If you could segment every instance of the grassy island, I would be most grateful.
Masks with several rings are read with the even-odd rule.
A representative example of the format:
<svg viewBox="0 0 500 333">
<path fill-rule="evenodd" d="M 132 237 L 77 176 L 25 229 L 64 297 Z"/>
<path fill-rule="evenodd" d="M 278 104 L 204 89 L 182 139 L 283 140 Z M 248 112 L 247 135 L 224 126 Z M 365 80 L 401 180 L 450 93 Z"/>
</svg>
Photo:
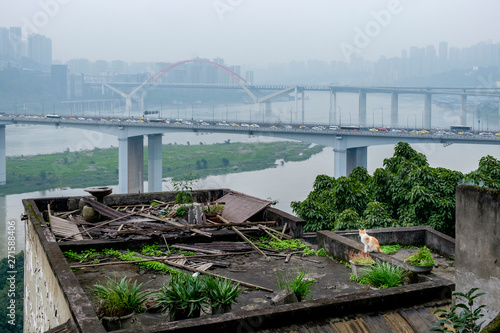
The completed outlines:
<svg viewBox="0 0 500 333">
<path fill-rule="evenodd" d="M 260 170 L 275 167 L 276 160 L 293 161 L 303 161 L 322 150 L 323 146 L 312 146 L 308 143 L 287 141 L 267 143 L 232 143 L 228 141 L 224 143 L 208 145 L 183 145 L 169 144 L 163 146 L 163 177 L 171 177 L 178 180 L 189 174 L 196 178 L 239 172 Z M 78 188 L 91 186 L 118 185 L 118 148 L 101 149 L 96 147 L 94 150 L 72 152 L 68 150 L 64 152 L 46 155 L 21 156 L 7 157 L 7 184 L 0 187 L 0 195 L 15 194 L 64 187 Z M 147 149 L 144 149 L 144 179 L 147 180 Z"/>
</svg>

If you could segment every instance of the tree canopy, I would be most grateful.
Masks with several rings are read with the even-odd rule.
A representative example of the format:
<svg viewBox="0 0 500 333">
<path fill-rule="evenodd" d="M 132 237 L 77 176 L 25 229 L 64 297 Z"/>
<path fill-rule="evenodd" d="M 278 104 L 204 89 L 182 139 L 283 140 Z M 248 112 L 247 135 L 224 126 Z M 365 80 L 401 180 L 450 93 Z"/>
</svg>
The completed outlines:
<svg viewBox="0 0 500 333">
<path fill-rule="evenodd" d="M 324 175 L 317 175 L 312 190 L 304 201 L 295 201 L 291 203 L 292 211 L 306 221 L 305 231 L 332 230 L 345 230 L 361 228 L 373 228 L 428 225 L 437 230 L 454 237 L 455 229 L 455 187 L 462 182 L 496 188 L 500 188 L 500 161 L 489 155 L 480 160 L 478 169 L 468 174 L 439 167 L 435 168 L 429 166 L 426 156 L 416 151 L 407 142 L 399 142 L 395 147 L 393 157 L 384 159 L 383 168 L 377 168 L 371 177 L 364 167 L 356 167 L 349 176 L 335 178 Z"/>
</svg>

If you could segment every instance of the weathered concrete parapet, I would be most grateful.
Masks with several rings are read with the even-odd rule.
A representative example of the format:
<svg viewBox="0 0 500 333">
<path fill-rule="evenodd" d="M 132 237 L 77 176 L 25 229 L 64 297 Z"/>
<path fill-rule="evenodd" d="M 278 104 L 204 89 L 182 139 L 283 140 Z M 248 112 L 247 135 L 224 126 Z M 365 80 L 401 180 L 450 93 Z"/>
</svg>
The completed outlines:
<svg viewBox="0 0 500 333">
<path fill-rule="evenodd" d="M 282 211 L 272 207 L 267 207 L 264 211 L 265 218 L 272 221 L 273 220 L 277 222 L 279 226 L 284 226 L 286 223 L 290 228 L 290 235 L 294 238 L 299 238 L 303 236 L 303 228 L 305 224 L 304 220 Z"/>
<path fill-rule="evenodd" d="M 486 322 L 492 320 L 500 311 L 500 204 L 500 190 L 464 185 L 459 185 L 456 190 L 456 291 L 466 292 L 473 288 L 478 288 L 486 294 L 476 299 L 477 303 L 486 305 Z"/>
<path fill-rule="evenodd" d="M 89 299 L 72 273 L 51 232 L 41 217 L 42 215 L 33 200 L 22 200 L 25 207 L 31 208 L 25 210 L 28 217 L 25 227 L 25 255 L 24 278 L 24 332 L 44 332 L 68 322 L 77 322 L 78 331 L 98 333 L 105 332 L 90 304 Z"/>
</svg>

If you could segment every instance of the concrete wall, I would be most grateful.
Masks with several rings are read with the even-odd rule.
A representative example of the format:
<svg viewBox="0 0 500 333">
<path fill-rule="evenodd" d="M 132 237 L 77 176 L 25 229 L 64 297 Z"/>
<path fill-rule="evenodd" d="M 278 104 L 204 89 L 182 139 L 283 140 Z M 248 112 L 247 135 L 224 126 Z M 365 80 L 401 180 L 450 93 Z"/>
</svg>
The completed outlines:
<svg viewBox="0 0 500 333">
<path fill-rule="evenodd" d="M 456 291 L 466 292 L 475 286 L 487 294 L 475 299 L 476 303 L 486 305 L 486 323 L 494 318 L 500 311 L 500 190 L 496 190 L 465 185 L 458 185 L 456 193 Z"/>
<path fill-rule="evenodd" d="M 406 246 L 409 245 L 421 246 L 425 245 L 431 249 L 436 251 L 447 257 L 455 257 L 455 240 L 452 238 L 427 226 L 417 226 L 413 227 L 403 227 L 391 228 L 371 229 L 367 230 L 367 233 L 372 236 L 376 237 L 380 244 L 380 245 L 397 244 Z M 360 239 L 358 230 L 350 231 L 336 231 L 335 233 L 337 234 L 355 241 L 359 243 Z"/>
<path fill-rule="evenodd" d="M 58 284 L 46 254 L 34 228 L 32 223 L 28 221 L 25 227 L 25 256 L 24 279 L 24 332 L 44 332 L 51 328 L 55 327 L 71 318 L 71 313 L 62 291 Z"/>
</svg>

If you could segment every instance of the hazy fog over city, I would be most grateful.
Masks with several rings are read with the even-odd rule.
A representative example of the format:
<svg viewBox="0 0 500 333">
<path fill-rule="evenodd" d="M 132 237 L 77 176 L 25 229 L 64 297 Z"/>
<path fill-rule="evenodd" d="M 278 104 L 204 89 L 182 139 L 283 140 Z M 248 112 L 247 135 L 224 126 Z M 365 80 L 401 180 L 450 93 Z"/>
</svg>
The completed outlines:
<svg viewBox="0 0 500 333">
<path fill-rule="evenodd" d="M 227 63 L 253 67 L 261 67 L 275 63 L 315 59 L 325 61 L 348 61 L 352 54 L 374 62 L 382 56 L 390 57 L 401 56 L 401 51 L 412 46 L 423 47 L 431 45 L 437 48 L 440 42 L 446 41 L 450 47 L 464 48 L 480 42 L 499 42 L 500 21 L 497 15 L 500 8 L 498 1 L 488 0 L 479 2 L 448 0 L 437 1 L 373 0 L 348 1 L 232 0 L 147 1 L 49 0 L 27 1 L 5 0 L 0 3 L 0 22 L 3 27 L 21 26 L 24 34 L 37 33 L 51 38 L 53 43 L 53 59 L 64 62 L 74 58 L 86 58 L 91 60 L 158 61 L 172 62 L 196 57 L 207 58 L 223 58 Z"/>
</svg>

